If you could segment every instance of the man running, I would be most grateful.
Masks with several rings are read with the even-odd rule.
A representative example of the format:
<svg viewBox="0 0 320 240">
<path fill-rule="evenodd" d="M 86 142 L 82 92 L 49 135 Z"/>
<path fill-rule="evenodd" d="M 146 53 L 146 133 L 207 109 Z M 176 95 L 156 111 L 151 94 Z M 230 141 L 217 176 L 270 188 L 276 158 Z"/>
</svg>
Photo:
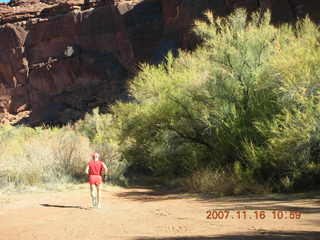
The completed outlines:
<svg viewBox="0 0 320 240">
<path fill-rule="evenodd" d="M 90 190 L 91 197 L 92 201 L 92 206 L 95 207 L 101 208 L 101 197 L 102 177 L 102 173 L 107 171 L 107 167 L 106 167 L 105 163 L 99 160 L 100 155 L 98 153 L 94 153 L 92 156 L 93 160 L 89 161 L 85 171 L 89 178 Z"/>
</svg>

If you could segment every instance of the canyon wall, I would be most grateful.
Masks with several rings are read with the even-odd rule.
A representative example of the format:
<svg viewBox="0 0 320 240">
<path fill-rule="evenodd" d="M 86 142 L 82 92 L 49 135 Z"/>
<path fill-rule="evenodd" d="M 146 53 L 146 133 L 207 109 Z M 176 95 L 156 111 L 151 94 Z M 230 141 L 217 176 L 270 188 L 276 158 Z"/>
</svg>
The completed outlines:
<svg viewBox="0 0 320 240">
<path fill-rule="evenodd" d="M 199 40 L 189 32 L 195 18 L 200 18 L 204 10 L 211 9 L 219 16 L 226 16 L 236 8 L 243 7 L 250 12 L 271 9 L 272 13 L 272 21 L 276 24 L 291 22 L 308 14 L 314 21 L 318 22 L 320 18 L 320 2 L 316 0 L 303 1 L 298 0 L 137 0 L 13 0 L 8 4 L 0 4 L 0 122 L 25 123 L 32 125 L 46 124 L 62 124 L 79 119 L 87 112 L 98 106 L 107 111 L 108 105 L 119 99 L 128 99 L 126 81 L 137 72 L 137 64 L 142 61 L 157 63 L 161 62 L 166 53 L 170 50 L 183 49 L 192 49 Z"/>
</svg>

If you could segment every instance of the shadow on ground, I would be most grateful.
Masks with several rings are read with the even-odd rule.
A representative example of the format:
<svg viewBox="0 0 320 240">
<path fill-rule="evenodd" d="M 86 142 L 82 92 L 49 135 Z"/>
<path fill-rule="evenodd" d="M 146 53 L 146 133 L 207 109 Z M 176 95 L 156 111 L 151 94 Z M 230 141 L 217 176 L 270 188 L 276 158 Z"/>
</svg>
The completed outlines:
<svg viewBox="0 0 320 240">
<path fill-rule="evenodd" d="M 154 189 L 150 188 L 146 189 L 134 188 L 128 188 L 128 190 L 120 193 L 116 193 L 117 197 L 135 201 L 148 202 L 181 199 L 191 199 L 206 204 L 212 204 L 217 209 L 222 208 L 225 210 L 261 210 L 296 211 L 306 214 L 309 213 L 320 213 L 320 197 L 318 193 L 292 194 L 277 194 L 261 196 L 253 195 L 255 196 L 243 196 L 219 197 L 197 194 L 186 193 L 180 190 L 174 190 Z"/>
<path fill-rule="evenodd" d="M 39 204 L 43 207 L 47 207 L 62 208 L 71 208 L 80 209 L 87 210 L 89 209 L 81 206 L 73 205 L 63 205 L 47 204 Z"/>
<path fill-rule="evenodd" d="M 203 236 L 181 237 L 170 237 L 148 238 L 150 237 L 135 238 L 135 240 L 318 240 L 320 235 L 320 231 L 305 231 L 283 232 L 265 232 L 261 231 L 261 232 L 253 234 L 238 234 L 218 236 Z"/>
<path fill-rule="evenodd" d="M 154 189 L 150 188 L 146 189 L 134 188 L 128 188 L 128 191 L 119 193 L 115 195 L 120 198 L 124 198 L 130 200 L 146 202 L 155 201 L 159 201 L 177 199 L 184 199 L 189 198 L 192 196 L 185 194 L 180 190 L 174 190 Z"/>
</svg>

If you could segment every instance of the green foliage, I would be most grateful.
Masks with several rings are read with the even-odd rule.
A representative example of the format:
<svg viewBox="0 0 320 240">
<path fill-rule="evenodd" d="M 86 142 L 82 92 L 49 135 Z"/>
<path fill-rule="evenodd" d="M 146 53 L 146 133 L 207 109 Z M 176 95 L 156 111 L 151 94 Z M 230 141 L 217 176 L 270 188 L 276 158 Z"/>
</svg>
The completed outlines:
<svg viewBox="0 0 320 240">
<path fill-rule="evenodd" d="M 106 174 L 107 180 L 113 183 L 117 184 L 126 185 L 127 181 L 124 175 L 127 165 L 126 161 L 121 161 L 120 157 L 119 144 L 116 138 L 117 129 L 113 126 L 115 122 L 111 114 L 99 114 L 99 109 L 95 108 L 91 114 L 88 113 L 83 120 L 79 120 L 74 126 L 76 131 L 90 139 L 91 147 L 94 151 L 99 153 L 102 160 L 106 163 L 108 170 Z"/>
<path fill-rule="evenodd" d="M 319 29 L 308 19 L 299 22 L 296 28 L 286 25 L 276 28 L 270 24 L 270 12 L 262 16 L 254 14 L 248 23 L 245 10 L 239 10 L 226 19 L 215 19 L 211 13 L 207 13 L 207 22 L 195 22 L 195 33 L 203 39 L 204 43 L 193 53 L 180 52 L 179 57 L 175 58 L 169 53 L 165 62 L 158 66 L 142 65 L 140 74 L 131 82 L 130 93 L 134 101 L 129 103 L 117 103 L 113 107 L 115 135 L 119 142 L 121 155 L 135 169 L 150 173 L 154 176 L 190 176 L 203 171 L 209 176 L 206 169 L 219 169 L 220 172 L 213 171 L 213 176 L 228 172 L 243 186 L 260 186 L 265 189 L 270 188 L 276 191 L 292 190 L 299 186 L 304 175 L 311 171 L 315 176 L 319 168 L 319 78 L 320 74 L 319 65 L 320 58 L 319 37 Z M 302 185 L 319 184 L 313 177 Z M 230 192 L 246 191 L 251 187 L 244 187 Z"/>
</svg>

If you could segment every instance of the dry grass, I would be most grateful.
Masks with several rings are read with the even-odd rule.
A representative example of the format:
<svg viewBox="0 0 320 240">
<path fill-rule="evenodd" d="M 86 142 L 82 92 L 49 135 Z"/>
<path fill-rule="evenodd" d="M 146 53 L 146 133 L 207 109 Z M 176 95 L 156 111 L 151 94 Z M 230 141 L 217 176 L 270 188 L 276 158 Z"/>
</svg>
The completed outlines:
<svg viewBox="0 0 320 240">
<path fill-rule="evenodd" d="M 204 169 L 194 173 L 186 180 L 184 185 L 186 189 L 193 192 L 213 194 L 219 196 L 233 195 L 242 194 L 252 194 L 250 193 L 265 194 L 271 192 L 271 189 L 266 186 L 263 186 L 253 182 L 249 182 L 241 181 L 235 174 L 228 172 L 224 170 L 218 170 Z"/>
<path fill-rule="evenodd" d="M 11 188 L 21 186 L 35 186 L 50 183 L 64 183 L 73 181 L 75 179 L 79 179 L 84 176 L 84 169 L 92 151 L 88 138 L 84 137 L 73 131 L 64 128 L 60 129 L 32 129 L 25 127 L 16 128 L 7 126 L 5 131 L 2 127 L 0 135 L 2 139 L 0 146 L 0 180 L 1 186 Z"/>
</svg>

